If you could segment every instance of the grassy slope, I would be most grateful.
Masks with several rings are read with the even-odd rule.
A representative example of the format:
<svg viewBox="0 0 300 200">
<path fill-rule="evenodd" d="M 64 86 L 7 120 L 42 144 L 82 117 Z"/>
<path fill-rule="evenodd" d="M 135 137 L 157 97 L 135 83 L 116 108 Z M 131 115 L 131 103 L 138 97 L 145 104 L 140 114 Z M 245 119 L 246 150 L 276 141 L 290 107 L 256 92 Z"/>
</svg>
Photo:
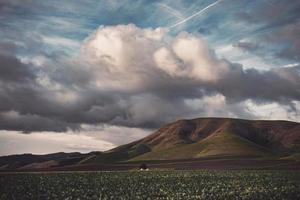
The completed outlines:
<svg viewBox="0 0 300 200">
<path fill-rule="evenodd" d="M 90 157 L 83 159 L 85 160 L 80 161 L 80 164 L 89 164 L 94 163 L 92 164 L 99 163 L 113 163 L 128 160 L 132 158 L 148 152 L 151 150 L 148 146 L 143 144 L 138 144 L 140 145 L 137 145 L 132 148 L 123 148 L 117 150 L 119 151 L 111 151 L 103 153 L 99 155 L 90 156 Z"/>
<path fill-rule="evenodd" d="M 153 160 L 161 162 L 161 160 L 191 159 L 198 158 L 201 160 L 212 159 L 225 159 L 234 158 L 234 160 L 251 158 L 293 160 L 300 160 L 300 127 L 299 123 L 283 121 L 253 121 L 237 119 L 217 118 L 201 118 L 189 120 L 180 120 L 166 125 L 147 137 L 131 143 L 123 145 L 105 152 L 92 152 L 88 154 L 72 153 L 59 153 L 44 155 L 32 155 L 28 154 L 0 157 L 0 169 L 33 168 L 40 168 L 52 166 L 107 164 L 132 161 L 143 162 L 143 160 Z"/>
<path fill-rule="evenodd" d="M 166 125 L 146 138 L 124 145 L 103 153 L 86 157 L 77 164 L 105 164 L 132 161 L 153 160 L 194 159 L 192 158 L 215 159 L 222 159 L 233 158 L 237 159 L 244 158 L 271 158 L 276 159 L 280 157 L 276 154 L 272 155 L 272 148 L 269 148 L 268 143 L 257 136 L 263 136 L 260 131 L 266 132 L 271 130 L 273 131 L 271 139 L 278 137 L 275 133 L 279 133 L 283 130 L 287 130 L 289 126 L 294 127 L 294 123 L 277 121 L 275 125 L 270 122 L 260 121 L 252 122 L 247 120 L 215 118 L 188 120 L 182 120 Z M 297 155 L 289 157 L 287 153 L 285 158 L 291 160 L 298 159 Z"/>
<path fill-rule="evenodd" d="M 188 144 L 181 144 L 174 147 L 168 149 L 158 150 L 141 155 L 134 158 L 131 160 L 149 160 L 178 159 L 194 158 L 213 157 L 233 156 L 240 157 L 260 157 L 267 156 L 271 155 L 267 150 L 262 147 L 255 144 L 234 134 L 226 132 L 224 133 L 213 135 L 207 138 L 196 143 Z"/>
<path fill-rule="evenodd" d="M 283 157 L 280 159 L 287 160 L 291 160 L 300 161 L 300 153 L 294 153 L 294 154 L 284 157 Z"/>
</svg>

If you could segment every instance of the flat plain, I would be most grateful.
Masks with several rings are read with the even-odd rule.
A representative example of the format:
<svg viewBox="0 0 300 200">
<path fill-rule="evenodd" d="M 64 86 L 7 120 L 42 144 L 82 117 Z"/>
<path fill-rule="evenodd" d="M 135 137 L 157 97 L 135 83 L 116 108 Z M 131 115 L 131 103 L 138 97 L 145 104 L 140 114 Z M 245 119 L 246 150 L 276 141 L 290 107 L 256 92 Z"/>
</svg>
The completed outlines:
<svg viewBox="0 0 300 200">
<path fill-rule="evenodd" d="M 270 170 L 266 171 L 260 170 L 224 170 L 217 171 L 201 170 L 193 171 L 163 170 L 153 170 L 149 171 L 142 171 L 88 172 L 52 172 L 30 173 L 12 173 L 0 174 L 0 200 L 13 199 L 20 199 L 24 200 L 31 199 L 300 199 L 300 172 L 296 171 Z"/>
</svg>

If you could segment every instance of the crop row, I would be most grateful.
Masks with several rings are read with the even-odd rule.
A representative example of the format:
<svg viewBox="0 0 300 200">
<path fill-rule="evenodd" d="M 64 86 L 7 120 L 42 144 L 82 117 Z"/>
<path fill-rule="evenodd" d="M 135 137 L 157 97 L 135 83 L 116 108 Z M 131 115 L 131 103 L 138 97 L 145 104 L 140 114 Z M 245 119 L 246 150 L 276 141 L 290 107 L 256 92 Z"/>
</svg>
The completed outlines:
<svg viewBox="0 0 300 200">
<path fill-rule="evenodd" d="M 63 199 L 300 199 L 300 173 L 291 171 L 145 171 L 139 172 L 89 172 L 57 173 L 35 173 L 13 174 L 0 175 L 0 199 Z"/>
</svg>

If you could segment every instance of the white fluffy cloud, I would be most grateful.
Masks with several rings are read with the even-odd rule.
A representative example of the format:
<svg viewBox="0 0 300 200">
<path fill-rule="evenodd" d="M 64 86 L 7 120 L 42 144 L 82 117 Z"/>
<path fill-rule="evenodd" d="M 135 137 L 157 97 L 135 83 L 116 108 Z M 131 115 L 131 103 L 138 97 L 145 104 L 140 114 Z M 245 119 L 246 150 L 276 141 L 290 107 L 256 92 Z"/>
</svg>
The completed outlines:
<svg viewBox="0 0 300 200">
<path fill-rule="evenodd" d="M 299 121 L 300 113 L 300 101 L 292 101 L 293 107 L 293 109 L 286 105 L 282 105 L 278 103 L 275 102 L 271 103 L 264 103 L 258 104 L 252 100 L 248 100 L 244 102 L 244 107 L 252 113 L 258 119 L 267 119 L 265 118 L 272 120 L 288 120 Z"/>
<path fill-rule="evenodd" d="M 152 29 L 148 28 L 140 28 L 132 24 L 127 25 L 101 26 L 90 35 L 82 44 L 79 55 L 61 63 L 64 67 L 60 68 L 49 79 L 50 85 L 55 86 L 53 94 L 49 95 L 49 99 L 60 107 L 57 115 L 67 121 L 76 123 L 97 124 L 104 123 L 132 127 L 156 128 L 168 122 L 182 118 L 189 118 L 205 116 L 215 116 L 232 117 L 255 118 L 255 114 L 242 106 L 244 100 L 251 99 L 261 101 L 281 101 L 285 103 L 299 96 L 295 88 L 300 83 L 296 68 L 285 68 L 281 70 L 272 70 L 261 72 L 254 69 L 248 70 L 243 69 L 242 65 L 232 63 L 224 59 L 220 59 L 199 35 L 182 32 L 177 35 L 173 35 L 163 28 Z"/>
<path fill-rule="evenodd" d="M 293 101 L 300 101 L 300 79 L 299 66 L 288 67 L 263 71 L 258 71 L 254 69 L 243 69 L 242 65 L 232 63 L 224 59 L 219 59 L 214 52 L 199 35 L 185 32 L 173 35 L 163 28 L 140 28 L 131 24 L 104 27 L 100 27 L 87 38 L 82 43 L 79 55 L 72 57 L 52 57 L 41 62 L 37 66 L 30 62 L 22 63 L 20 60 L 3 55 L 2 61 L 8 63 L 1 66 L 4 73 L 0 73 L 4 82 L 0 80 L 1 88 L 0 101 L 4 102 L 0 106 L 0 128 L 7 130 L 15 130 L 28 132 L 35 131 L 53 131 L 62 132 L 70 129 L 75 130 L 80 128 L 83 123 L 92 125 L 103 124 L 140 128 L 157 128 L 166 123 L 182 118 L 206 117 L 212 116 L 256 118 L 256 113 L 246 107 L 244 102 L 248 100 L 260 103 L 278 103 L 278 105 L 287 105 L 283 108 L 297 117 L 287 119 L 298 119 L 298 107 L 293 106 Z"/>
<path fill-rule="evenodd" d="M 57 56 L 46 58 L 38 57 L 34 60 L 18 59 L 11 55 L 14 50 L 4 53 L 0 53 L 0 59 L 4 64 L 0 66 L 0 109 L 0 129 L 6 131 L 0 131 L 0 154 L 19 153 L 23 152 L 44 153 L 59 151 L 76 151 L 105 150 L 143 137 L 164 124 L 183 118 L 210 117 L 235 117 L 253 119 L 257 118 L 266 119 L 287 119 L 299 121 L 300 77 L 300 69 L 299 65 L 264 71 L 258 71 L 254 69 L 243 69 L 242 65 L 232 63 L 224 59 L 219 59 L 200 36 L 183 32 L 175 36 L 162 29 L 139 28 L 134 25 L 117 25 L 119 26 L 100 27 L 82 43 L 79 55 L 69 58 Z"/>
<path fill-rule="evenodd" d="M 211 82 L 216 80 L 229 71 L 229 63 L 218 59 L 201 38 L 184 32 L 174 37 L 170 36 L 166 29 L 161 28 L 155 29 L 142 29 L 131 24 L 129 25 L 122 25 L 107 27 L 101 27 L 92 34 L 85 42 L 82 47 L 82 57 L 92 68 L 94 74 L 95 72 L 95 82 L 98 87 L 106 87 L 110 86 L 118 89 L 126 87 L 136 88 L 152 82 L 165 76 L 169 76 L 170 79 L 180 78 L 189 80 Z"/>
</svg>

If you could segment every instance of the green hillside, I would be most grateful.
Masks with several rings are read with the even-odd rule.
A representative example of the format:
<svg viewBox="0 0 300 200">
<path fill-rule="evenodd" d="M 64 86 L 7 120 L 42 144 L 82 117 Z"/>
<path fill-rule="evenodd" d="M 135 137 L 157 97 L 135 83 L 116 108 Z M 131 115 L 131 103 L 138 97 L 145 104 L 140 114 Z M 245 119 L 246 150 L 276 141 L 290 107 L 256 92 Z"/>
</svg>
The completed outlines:
<svg viewBox="0 0 300 200">
<path fill-rule="evenodd" d="M 152 134 L 142 139 L 116 148 L 86 160 L 81 163 L 104 163 L 132 161 L 153 160 L 205 159 L 208 158 L 220 159 L 227 158 L 251 158 L 262 159 L 286 157 L 290 159 L 296 158 L 298 156 L 291 156 L 295 154 L 295 146 L 299 145 L 300 131 L 300 127 L 299 123 L 284 121 L 266 121 L 264 120 L 258 121 L 224 118 L 200 118 L 189 120 L 180 120 L 166 125 L 156 131 Z"/>
<path fill-rule="evenodd" d="M 216 135 L 213 135 L 198 142 L 190 144 L 182 144 L 166 149 L 153 151 L 136 157 L 131 160 L 159 160 L 186 159 L 193 158 L 214 157 L 219 157 L 219 158 L 228 156 L 233 157 L 239 157 L 243 156 L 248 157 L 262 157 L 271 155 L 271 153 L 266 149 L 248 140 L 242 138 L 234 134 L 226 132 L 227 133 L 220 133 Z"/>
<path fill-rule="evenodd" d="M 272 160 L 280 161 L 281 163 L 299 161 L 300 139 L 300 124 L 295 122 L 283 121 L 250 120 L 223 118 L 199 118 L 188 120 L 179 120 L 173 123 L 167 124 L 146 137 L 128 144 L 122 145 L 110 150 L 103 152 L 91 152 L 86 154 L 74 153 L 60 153 L 44 155 L 33 155 L 29 154 L 0 157 L 0 170 L 15 169 L 36 169 L 62 167 L 72 166 L 74 167 L 119 164 L 139 163 L 144 161 L 173 162 L 179 162 L 182 160 L 221 160 L 225 161 L 230 159 L 235 161 L 248 159 L 265 161 Z"/>
</svg>

